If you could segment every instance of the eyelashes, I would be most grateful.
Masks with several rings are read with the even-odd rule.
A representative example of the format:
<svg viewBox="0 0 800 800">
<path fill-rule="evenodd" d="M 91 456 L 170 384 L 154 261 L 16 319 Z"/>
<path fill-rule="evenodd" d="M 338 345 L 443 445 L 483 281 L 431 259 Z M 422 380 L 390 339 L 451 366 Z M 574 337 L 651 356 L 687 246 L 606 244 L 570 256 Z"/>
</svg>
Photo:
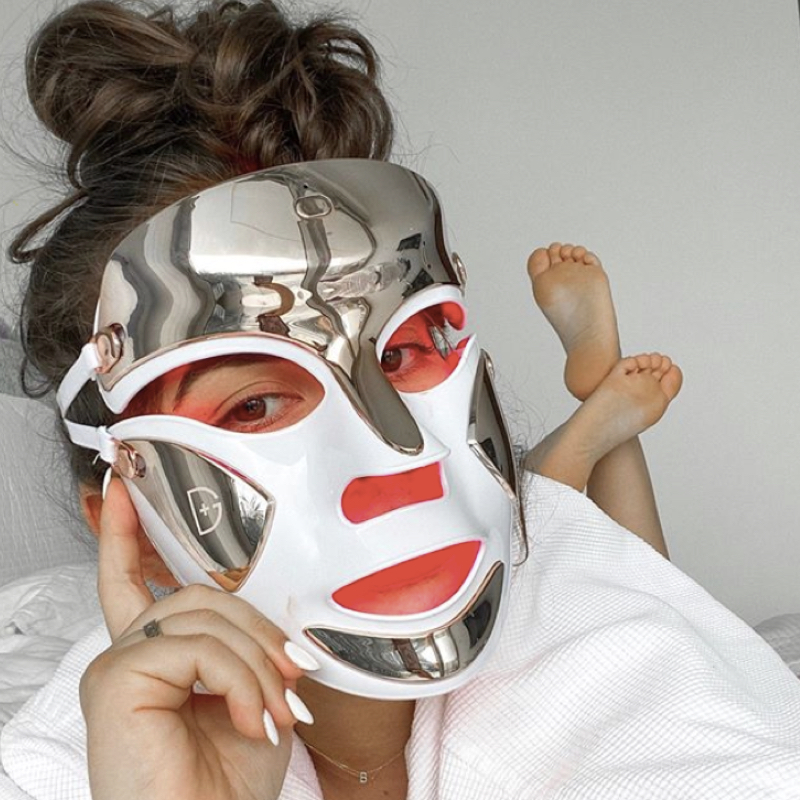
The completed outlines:
<svg viewBox="0 0 800 800">
<path fill-rule="evenodd" d="M 301 402 L 302 398 L 296 396 L 270 393 L 256 393 L 238 402 L 224 414 L 215 425 L 229 430 L 252 431 L 269 430 L 282 421 Z"/>
<path fill-rule="evenodd" d="M 381 357 L 381 365 L 384 373 L 390 376 L 420 369 L 425 365 L 421 363 L 427 357 L 433 354 L 436 349 L 432 346 L 428 346 L 415 342 L 402 342 L 386 348 Z M 404 365 L 404 353 L 410 353 L 414 354 L 406 357 L 406 362 Z"/>
</svg>

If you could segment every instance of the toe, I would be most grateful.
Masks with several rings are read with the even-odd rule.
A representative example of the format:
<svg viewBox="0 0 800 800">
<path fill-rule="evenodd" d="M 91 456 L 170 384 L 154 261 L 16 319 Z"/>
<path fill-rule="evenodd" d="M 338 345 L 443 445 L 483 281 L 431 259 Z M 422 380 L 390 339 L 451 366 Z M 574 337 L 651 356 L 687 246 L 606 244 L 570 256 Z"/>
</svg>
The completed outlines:
<svg viewBox="0 0 800 800">
<path fill-rule="evenodd" d="M 661 354 L 660 359 L 658 367 L 655 371 L 656 376 L 660 379 L 669 372 L 672 366 L 672 360 L 667 356 Z"/>
<path fill-rule="evenodd" d="M 640 369 L 638 360 L 642 356 L 632 356 L 621 358 L 615 367 L 615 369 L 619 369 L 627 373 L 637 372 Z"/>
<path fill-rule="evenodd" d="M 585 255 L 584 262 L 588 265 L 601 266 L 601 262 L 597 255 L 592 252 L 587 252 L 586 257 Z"/>
<path fill-rule="evenodd" d="M 528 275 L 533 279 L 549 268 L 551 264 L 550 254 L 548 250 L 544 248 L 537 248 L 529 257 L 527 263 Z"/>
<path fill-rule="evenodd" d="M 585 257 L 587 253 L 586 247 L 581 246 L 576 246 L 572 251 L 571 258 L 575 261 L 585 261 Z"/>
<path fill-rule="evenodd" d="M 661 387 L 670 402 L 677 395 L 681 388 L 683 380 L 683 376 L 681 370 L 676 365 L 672 364 L 670 368 L 661 380 Z"/>
<path fill-rule="evenodd" d="M 573 256 L 572 255 L 574 248 L 572 244 L 567 243 L 562 245 L 561 250 L 561 256 L 563 260 L 572 260 Z"/>
<path fill-rule="evenodd" d="M 561 250 L 562 246 L 559 242 L 554 242 L 549 246 L 548 251 L 550 259 L 552 265 L 562 262 Z"/>
</svg>

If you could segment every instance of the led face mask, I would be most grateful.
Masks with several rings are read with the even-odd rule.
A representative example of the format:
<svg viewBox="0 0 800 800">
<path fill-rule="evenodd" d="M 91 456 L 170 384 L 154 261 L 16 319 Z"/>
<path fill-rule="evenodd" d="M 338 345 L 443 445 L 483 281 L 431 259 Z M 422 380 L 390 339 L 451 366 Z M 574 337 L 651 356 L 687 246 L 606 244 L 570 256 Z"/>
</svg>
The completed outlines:
<svg viewBox="0 0 800 800">
<path fill-rule="evenodd" d="M 463 267 L 446 251 L 440 207 L 431 186 L 413 172 L 382 162 L 338 159 L 273 168 L 218 185 L 167 208 L 132 232 L 116 249 L 104 272 L 93 337 L 59 388 L 58 400 L 71 440 L 97 451 L 123 478 L 148 536 L 180 583 L 201 583 L 237 594 L 255 606 L 323 665 L 313 679 L 347 692 L 385 699 L 422 697 L 455 689 L 479 669 L 504 612 L 510 571 L 510 541 L 516 514 L 516 478 L 511 448 L 492 385 L 488 358 L 464 331 Z M 70 405 L 92 380 L 117 422 L 105 429 L 70 421 Z"/>
</svg>

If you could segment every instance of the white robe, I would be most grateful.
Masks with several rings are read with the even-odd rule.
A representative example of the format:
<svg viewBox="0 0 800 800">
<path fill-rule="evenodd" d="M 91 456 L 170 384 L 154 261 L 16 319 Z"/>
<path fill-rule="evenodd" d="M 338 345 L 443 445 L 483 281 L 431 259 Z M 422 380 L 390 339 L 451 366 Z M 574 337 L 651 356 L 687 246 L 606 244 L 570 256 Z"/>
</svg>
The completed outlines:
<svg viewBox="0 0 800 800">
<path fill-rule="evenodd" d="M 654 800 L 800 798 L 800 682 L 758 635 L 645 543 L 613 522 L 580 493 L 541 477 L 527 476 L 525 486 L 530 557 L 513 572 L 509 614 L 493 657 L 476 680 L 450 695 L 419 701 L 408 746 L 409 800 L 505 800 L 512 797 L 545 800 Z M 4 728 L 0 745 L 1 764 L 19 787 L 36 800 L 89 800 L 83 722 L 78 705 L 77 684 L 88 662 L 109 644 L 106 634 L 99 629 L 75 645 L 55 676 Z M 309 756 L 296 737 L 281 800 L 322 800 Z"/>
</svg>

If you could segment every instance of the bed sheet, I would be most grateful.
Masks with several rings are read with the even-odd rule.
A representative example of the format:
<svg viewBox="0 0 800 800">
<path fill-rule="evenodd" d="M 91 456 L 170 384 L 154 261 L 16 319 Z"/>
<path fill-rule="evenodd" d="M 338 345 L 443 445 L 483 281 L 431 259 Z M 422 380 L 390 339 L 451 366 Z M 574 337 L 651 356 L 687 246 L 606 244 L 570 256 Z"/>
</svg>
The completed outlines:
<svg viewBox="0 0 800 800">
<path fill-rule="evenodd" d="M 91 562 L 50 568 L 20 579 L 0 588 L 0 730 L 31 695 L 48 681 L 70 647 L 103 620 L 96 594 L 96 566 Z"/>
</svg>

